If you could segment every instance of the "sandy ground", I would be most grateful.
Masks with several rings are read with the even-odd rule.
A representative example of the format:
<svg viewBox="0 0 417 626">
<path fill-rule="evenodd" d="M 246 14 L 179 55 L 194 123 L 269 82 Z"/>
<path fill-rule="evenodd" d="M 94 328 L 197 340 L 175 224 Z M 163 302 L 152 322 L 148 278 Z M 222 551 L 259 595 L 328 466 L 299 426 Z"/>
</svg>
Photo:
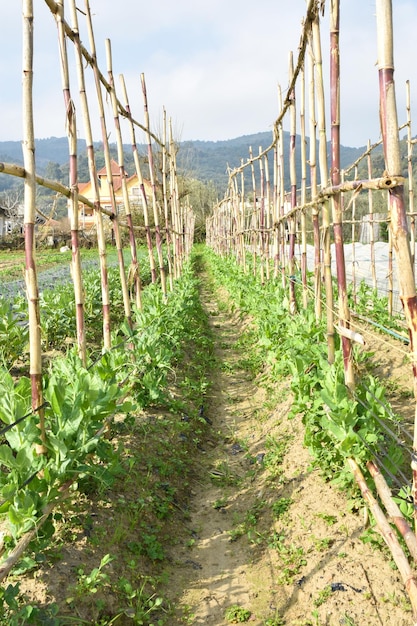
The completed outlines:
<svg viewBox="0 0 417 626">
<path fill-rule="evenodd" d="M 350 513 L 344 496 L 321 478 L 316 470 L 311 471 L 308 453 L 302 444 L 303 436 L 300 420 L 286 418 L 292 402 L 285 383 L 274 394 L 280 401 L 273 408 L 268 402 L 268 393 L 239 366 L 239 353 L 235 341 L 241 329 L 238 317 L 221 311 L 207 292 L 205 297 L 216 338 L 216 354 L 219 364 L 207 406 L 207 414 L 220 436 L 221 444 L 201 457 L 201 469 L 194 484 L 189 535 L 173 553 L 175 586 L 171 591 L 178 605 L 178 623 L 185 623 L 182 611 L 189 614 L 189 624 L 226 624 L 225 613 L 230 606 L 237 605 L 250 612 L 249 622 L 258 625 L 309 625 L 404 626 L 412 622 L 409 604 L 397 571 L 392 570 L 387 552 L 362 541 L 361 537 L 366 529 L 363 513 Z M 282 446 L 281 464 L 271 468 L 267 462 L 273 440 Z M 290 500 L 288 510 L 278 518 L 271 513 L 282 499 Z M 212 472 L 220 469 L 223 478 L 213 478 Z"/>
</svg>

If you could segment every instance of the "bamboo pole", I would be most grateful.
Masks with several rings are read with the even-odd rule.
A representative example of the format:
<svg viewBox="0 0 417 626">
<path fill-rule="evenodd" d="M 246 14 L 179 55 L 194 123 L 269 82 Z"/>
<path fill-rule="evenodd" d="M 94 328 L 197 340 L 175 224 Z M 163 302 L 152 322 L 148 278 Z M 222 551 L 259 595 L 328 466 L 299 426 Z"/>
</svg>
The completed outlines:
<svg viewBox="0 0 417 626">
<path fill-rule="evenodd" d="M 289 153 L 290 185 L 291 189 L 290 198 L 290 204 L 292 211 L 297 205 L 297 189 L 296 166 L 296 157 L 295 153 L 296 139 L 296 116 L 295 89 L 291 92 L 293 93 L 289 94 L 291 101 L 289 109 L 290 119 L 290 146 Z M 289 220 L 289 272 L 290 276 L 289 285 L 289 307 L 291 315 L 297 313 L 297 306 L 295 284 L 295 250 L 296 228 L 296 215 L 292 215 Z M 290 53 L 289 60 L 289 77 L 291 82 L 294 73 L 293 58 L 292 52 Z"/>
<path fill-rule="evenodd" d="M 72 256 L 72 276 L 74 289 L 78 352 L 84 367 L 86 364 L 86 339 L 85 332 L 84 299 L 81 258 L 79 244 L 78 178 L 77 151 L 77 130 L 75 106 L 71 96 L 67 49 L 64 22 L 64 7 L 63 0 L 58 0 L 58 12 L 56 16 L 59 44 L 63 93 L 67 119 L 67 129 L 69 152 L 69 173 L 70 201 L 71 240 Z"/>
<path fill-rule="evenodd" d="M 162 241 L 160 229 L 158 205 L 157 202 L 157 196 L 154 161 L 152 147 L 150 129 L 150 124 L 145 77 L 142 72 L 141 77 L 142 92 L 144 105 L 144 117 L 146 132 L 148 151 L 149 172 L 152 191 L 152 200 L 155 231 L 155 238 L 156 248 L 159 265 L 161 284 L 161 289 L 165 300 L 167 296 L 166 279 L 166 274 L 164 266 L 162 246 Z"/>
<path fill-rule="evenodd" d="M 239 265 L 243 264 L 242 263 L 240 253 L 240 249 L 238 244 L 239 238 L 239 197 L 238 182 L 237 178 L 234 178 L 232 188 L 232 222 L 231 226 L 232 228 L 232 244 L 233 252 Z"/>
<path fill-rule="evenodd" d="M 372 190 L 368 189 L 368 194 L 369 217 L 370 231 L 370 248 L 371 268 L 373 288 L 376 290 L 377 288 L 377 278 L 376 274 L 375 253 L 374 219 L 373 204 L 373 197 Z M 370 146 L 370 142 L 369 139 L 367 144 L 368 150 L 367 159 L 368 175 L 370 180 L 372 177 L 372 162 Z"/>
<path fill-rule="evenodd" d="M 405 519 L 400 509 L 394 500 L 393 501 L 391 491 L 375 461 L 368 461 L 367 467 L 373 479 L 380 498 L 383 503 L 390 521 L 394 523 L 404 539 L 413 559 L 417 562 L 417 540 L 409 525 Z"/>
<path fill-rule="evenodd" d="M 362 473 L 355 460 L 348 458 L 348 463 L 357 483 L 361 490 L 363 498 L 368 505 L 375 519 L 377 526 L 390 550 L 404 583 L 412 605 L 414 625 L 417 625 L 417 582 L 416 577 L 408 562 L 407 558 L 395 533 L 389 524 L 382 510 L 370 490 Z"/>
<path fill-rule="evenodd" d="M 240 187 L 241 191 L 240 195 L 241 199 L 240 204 L 240 227 L 241 231 L 240 238 L 240 242 L 242 261 L 243 270 L 245 274 L 247 273 L 246 252 L 245 237 L 244 233 L 245 225 L 245 187 L 244 172 L 242 169 L 240 179 Z"/>
<path fill-rule="evenodd" d="M 404 198 L 404 188 L 402 184 L 389 190 L 390 216 L 390 231 L 397 261 L 400 296 L 409 332 L 414 385 L 414 395 L 416 403 L 416 414 L 414 434 L 412 463 L 414 504 L 417 505 L 417 301 L 411 253 L 408 238 L 408 229 Z M 380 92 L 380 116 L 384 150 L 385 166 L 389 175 L 401 174 L 401 165 L 396 102 L 394 76 L 392 4 L 390 0 L 376 0 L 378 54 L 378 65 Z M 417 521 L 417 509 L 415 505 L 415 524 Z"/>
<path fill-rule="evenodd" d="M 410 229 L 411 233 L 410 243 L 413 269 L 415 275 L 415 251 L 416 239 L 415 232 L 416 228 L 415 224 L 414 203 L 414 192 L 413 169 L 413 165 L 412 161 L 413 153 L 412 128 L 410 94 L 410 81 L 406 81 L 406 100 L 407 122 L 407 160 L 408 182 L 408 212 L 410 215 L 411 225 Z"/>
<path fill-rule="evenodd" d="M 301 145 L 301 205 L 305 204 L 307 196 L 306 193 L 307 177 L 306 134 L 305 111 L 305 69 L 303 67 L 300 73 L 300 123 Z M 301 272 L 302 288 L 303 308 L 307 308 L 308 302 L 307 265 L 307 244 L 306 221 L 306 212 L 301 210 Z"/>
<path fill-rule="evenodd" d="M 100 76 L 98 70 L 97 62 L 92 66 L 96 90 L 97 101 L 102 137 L 107 183 L 113 215 L 111 219 L 112 227 L 112 231 L 114 235 L 117 252 L 121 288 L 123 300 L 125 318 L 130 326 L 132 326 L 131 308 L 128 288 L 125 267 L 118 217 L 118 209 L 115 194 L 112 167 L 105 114 Z M 96 59 L 96 47 L 90 7 L 90 0 L 85 0 L 87 28 L 92 58 Z"/>
<path fill-rule="evenodd" d="M 315 95 L 315 68 L 312 38 L 310 36 L 310 48 L 308 57 L 309 65 L 309 132 L 310 136 L 309 155 L 309 163 L 311 194 L 311 198 L 315 199 L 318 193 L 317 180 L 317 168 L 316 131 L 317 125 L 316 118 Z M 315 315 L 317 320 L 321 318 L 322 314 L 321 287 L 321 257 L 320 236 L 319 213 L 317 202 L 312 206 L 312 218 L 314 249 L 314 279 Z"/>
<path fill-rule="evenodd" d="M 164 147 L 162 150 L 162 179 L 163 201 L 164 210 L 165 230 L 165 236 L 167 251 L 168 270 L 170 291 L 174 289 L 173 281 L 172 253 L 171 255 L 172 241 L 171 232 L 172 226 L 170 220 L 168 196 L 168 187 L 167 182 L 168 178 L 167 163 L 167 119 L 165 107 L 163 109 L 163 143 Z"/>
<path fill-rule="evenodd" d="M 340 5 L 340 0 L 331 0 L 330 9 L 330 78 L 331 100 L 331 177 L 332 185 L 337 185 L 341 183 L 340 170 L 340 62 L 339 39 Z M 342 199 L 341 194 L 335 194 L 332 199 L 333 228 L 334 232 L 336 265 L 338 288 L 339 318 L 339 326 L 349 328 L 350 320 L 347 293 L 346 270 L 343 234 Z M 355 386 L 352 357 L 352 348 L 350 339 L 342 335 L 342 347 L 344 363 L 345 383 L 351 390 Z"/>
<path fill-rule="evenodd" d="M 279 171 L 278 148 L 278 138 L 274 144 L 273 161 L 273 234 L 273 259 L 274 279 L 277 279 L 279 274 L 279 234 L 280 226 L 278 222 L 279 218 L 280 195 L 279 194 Z M 243 176 L 243 171 L 241 175 Z"/>
<path fill-rule="evenodd" d="M 71 17 L 73 26 L 74 42 L 76 57 L 77 74 L 81 107 L 83 116 L 83 120 L 90 180 L 92 186 L 94 199 L 94 212 L 96 224 L 98 249 L 99 253 L 101 281 L 102 312 L 103 318 L 103 347 L 108 350 L 111 346 L 110 321 L 110 306 L 107 263 L 106 247 L 102 212 L 100 209 L 100 193 L 99 189 L 91 124 L 85 82 L 82 48 L 79 34 L 77 8 L 74 0 L 70 0 Z"/>
<path fill-rule="evenodd" d="M 265 282 L 265 264 L 266 260 L 265 247 L 265 226 L 266 228 L 265 219 L 265 181 L 264 162 L 263 158 L 259 158 L 260 180 L 259 217 L 259 226 L 260 230 L 259 232 L 260 254 L 260 276 L 262 286 Z M 259 154 L 262 154 L 262 149 L 260 145 L 259 150 Z"/>
<path fill-rule="evenodd" d="M 176 157 L 174 146 L 173 132 L 172 125 L 172 121 L 170 118 L 169 123 L 170 168 L 170 185 L 171 207 L 174 235 L 173 255 L 174 277 L 177 278 L 181 275 L 182 261 L 182 251 L 180 231 L 181 226 L 180 221 L 179 198 L 179 194 L 177 174 Z M 218 229 L 214 228 L 213 231 L 213 236 L 215 237 L 214 232 Z M 214 240 L 214 247 L 216 244 Z"/>
<path fill-rule="evenodd" d="M 81 43 L 79 39 L 79 34 L 78 27 L 75 28 L 70 26 L 65 20 L 64 25 L 66 35 L 76 44 L 79 45 L 79 49 L 82 58 L 84 58 L 87 65 L 91 67 L 96 63 L 96 59 L 92 57 L 92 56 Z M 145 127 L 139 122 L 133 118 L 131 116 L 129 112 L 125 110 L 121 103 L 118 100 L 118 105 L 121 115 L 130 118 L 135 127 L 137 127 L 145 131 Z M 54 0 L 45 0 L 46 4 L 54 15 L 58 13 L 58 3 Z M 106 91 L 110 93 L 110 86 L 99 69 L 98 68 L 98 73 L 100 81 Z M 160 141 L 158 137 L 151 132 L 151 136 L 154 141 L 160 145 Z M 68 0 L 71 4 L 73 0 Z"/>
<path fill-rule="evenodd" d="M 140 269 L 137 256 L 136 241 L 133 224 L 130 199 L 127 184 L 127 174 L 125 170 L 123 141 L 118 110 L 117 99 L 113 73 L 113 67 L 111 45 L 110 39 L 106 39 L 106 56 L 107 62 L 108 80 L 110 87 L 110 93 L 116 139 L 118 157 L 118 161 L 123 199 L 125 215 L 128 226 L 129 240 L 131 256 L 131 264 L 128 272 L 130 288 L 134 293 L 136 306 L 140 310 L 142 307 Z M 130 318 L 130 326 L 133 322 Z"/>
<path fill-rule="evenodd" d="M 352 197 L 351 204 L 352 209 L 351 238 L 352 251 L 351 262 L 352 282 L 351 280 L 352 288 L 352 298 L 355 305 L 357 301 L 357 291 L 356 268 L 356 249 L 355 245 L 356 239 L 356 201 L 357 195 L 355 192 Z M 358 171 L 355 167 L 355 180 L 358 176 Z"/>
<path fill-rule="evenodd" d="M 37 277 L 35 251 L 35 204 L 36 200 L 35 157 L 35 145 L 33 111 L 33 45 L 34 23 L 33 0 L 23 0 L 23 83 L 22 87 L 23 107 L 23 156 L 26 175 L 24 182 L 24 228 L 25 250 L 25 279 L 28 305 L 30 372 L 32 409 L 38 411 L 41 444 L 36 446 L 37 454 L 46 454 L 46 435 L 44 410 L 40 408 L 43 404 L 42 383 L 42 363 L 39 295 Z"/>
<path fill-rule="evenodd" d="M 255 176 L 254 161 L 253 157 L 252 146 L 249 146 L 249 159 L 251 166 L 251 174 L 252 186 L 253 202 L 252 225 L 253 230 L 252 239 L 251 245 L 252 245 L 253 269 L 253 274 L 256 275 L 257 269 L 257 244 L 256 246 L 257 237 L 256 233 L 258 228 L 257 219 L 256 181 Z"/>
<path fill-rule="evenodd" d="M 285 225 L 283 220 L 285 211 L 285 171 L 284 148 L 284 140 L 282 124 L 279 124 L 277 131 L 278 135 L 279 182 L 279 198 L 280 202 L 279 209 L 281 221 L 280 224 L 280 263 L 281 269 L 282 287 L 286 289 L 286 236 Z M 282 93 L 279 87 L 278 95 L 280 108 L 282 106 Z"/>
<path fill-rule="evenodd" d="M 392 232 L 390 228 L 388 228 L 388 260 L 387 283 L 388 313 L 391 317 L 393 314 L 393 286 L 394 288 L 393 279 L 393 262 L 394 258 L 393 253 L 393 241 Z M 387 215 L 390 216 L 390 199 L 387 195 Z"/>
<path fill-rule="evenodd" d="M 127 118 L 129 123 L 132 152 L 135 165 L 135 169 L 138 180 L 144 220 L 145 233 L 150 266 L 151 278 L 152 283 L 156 283 L 156 271 L 149 217 L 148 197 L 147 196 L 143 177 L 140 162 L 136 139 L 135 126 L 132 120 L 131 111 L 125 81 L 123 75 L 120 75 L 120 81 L 127 114 Z"/>
<path fill-rule="evenodd" d="M 319 138 L 319 159 L 320 183 L 322 189 L 326 187 L 328 179 L 327 146 L 326 133 L 324 88 L 321 45 L 319 21 L 318 14 L 312 22 L 312 37 L 314 50 L 315 68 L 315 82 L 317 94 L 317 110 Z M 334 363 L 335 354 L 334 331 L 333 294 L 331 267 L 330 226 L 329 205 L 327 200 L 324 200 L 322 207 L 322 238 L 324 279 L 326 300 L 327 334 L 328 356 L 329 363 Z"/>
<path fill-rule="evenodd" d="M 271 239 L 271 232 L 270 232 L 272 221 L 271 206 L 271 195 L 270 180 L 269 165 L 268 154 L 264 154 L 264 159 L 265 183 L 265 227 L 266 231 L 264 236 L 265 240 L 265 249 L 266 271 L 266 280 L 269 281 L 270 277 L 270 261 Z"/>
</svg>

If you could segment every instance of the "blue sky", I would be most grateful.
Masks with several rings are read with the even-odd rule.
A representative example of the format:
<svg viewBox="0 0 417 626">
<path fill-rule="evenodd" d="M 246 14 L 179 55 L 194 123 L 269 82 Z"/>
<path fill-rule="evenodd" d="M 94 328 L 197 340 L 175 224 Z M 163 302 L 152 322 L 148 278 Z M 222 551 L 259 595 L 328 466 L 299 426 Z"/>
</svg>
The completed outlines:
<svg viewBox="0 0 417 626">
<path fill-rule="evenodd" d="M 306 11 L 306 0 L 161 0 L 90 0 L 100 67 L 106 73 L 104 39 L 111 38 L 117 88 L 119 74 L 124 73 L 134 116 L 141 121 L 144 116 L 140 88 L 140 73 L 145 72 L 153 131 L 159 132 L 163 106 L 172 119 L 176 139 L 222 140 L 271 129 L 278 114 L 277 84 L 285 91 L 288 81 L 288 56 L 290 49 L 296 54 L 301 31 L 301 21 Z M 341 0 L 342 122 L 342 144 L 358 146 L 379 139 L 377 58 L 375 0 Z M 65 135 L 65 123 L 58 56 L 55 21 L 46 4 L 40 0 L 35 0 L 35 133 L 38 138 Z M 15 0 L 3 0 L 0 27 L 0 112 L 0 140 L 19 140 L 21 136 L 21 39 L 22 3 Z M 417 3 L 413 0 L 395 0 L 394 5 L 395 35 L 395 73 L 400 123 L 405 121 L 405 80 L 410 79 L 412 88 L 412 110 L 416 110 L 417 82 L 414 48 L 417 29 Z M 328 81 L 328 15 L 323 20 L 322 39 L 326 81 Z M 77 106 L 77 81 L 73 73 L 71 89 Z M 80 13 L 80 27 L 84 44 L 89 47 Z M 81 110 L 78 114 L 79 135 L 83 136 Z M 108 107 L 108 129 L 111 133 L 112 114 Z M 84 0 L 77 0 L 77 6 L 84 10 Z M 88 83 L 93 84 L 92 74 L 87 72 Z M 96 127 L 94 139 L 101 139 Z M 91 91 L 91 103 L 96 98 Z"/>
</svg>

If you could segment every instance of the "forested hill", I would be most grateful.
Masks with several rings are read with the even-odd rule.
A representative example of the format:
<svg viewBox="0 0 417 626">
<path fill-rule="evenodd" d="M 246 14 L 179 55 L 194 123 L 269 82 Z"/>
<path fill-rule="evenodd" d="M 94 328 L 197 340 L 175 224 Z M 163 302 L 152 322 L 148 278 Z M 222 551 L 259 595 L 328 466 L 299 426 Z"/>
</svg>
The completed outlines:
<svg viewBox="0 0 417 626">
<path fill-rule="evenodd" d="M 240 166 L 242 158 L 245 162 L 249 157 L 250 146 L 255 157 L 259 152 L 259 148 L 265 149 L 270 145 L 272 138 L 272 132 L 261 132 L 256 134 L 242 136 L 234 139 L 219 141 L 185 141 L 180 143 L 180 148 L 177 158 L 178 172 L 207 183 L 211 181 L 220 193 L 224 192 L 228 180 L 227 167 L 234 168 Z M 65 178 L 65 167 L 68 161 L 68 145 L 66 137 L 58 138 L 53 137 L 46 139 L 37 139 L 35 145 L 37 166 L 39 173 L 52 178 L 55 171 L 58 178 Z M 0 161 L 23 164 L 21 141 L 0 142 Z M 341 147 L 341 164 L 343 168 L 352 163 L 365 149 L 357 148 Z M 84 140 L 79 140 L 80 169 L 78 178 L 82 181 L 88 179 L 88 170 L 85 156 L 86 148 Z M 130 146 L 126 146 L 126 168 L 129 174 L 134 172 Z M 289 150 L 289 133 L 284 133 L 284 148 L 287 160 Z M 296 153 L 298 160 L 300 153 L 300 137 L 297 135 Z M 6 175 L 0 182 L 0 190 L 7 187 Z M 139 146 L 139 151 L 145 156 L 146 146 Z M 298 161 L 298 181 L 300 178 L 300 166 Z M 98 158 L 98 167 L 102 166 L 100 158 Z M 100 144 L 98 144 L 98 156 L 100 152 Z M 115 159 L 117 152 L 113 146 Z M 269 163 L 272 169 L 272 156 Z M 308 154 L 308 139 L 307 141 L 307 156 Z"/>
<path fill-rule="evenodd" d="M 227 186 L 228 177 L 227 168 L 235 169 L 241 165 L 241 158 L 245 163 L 249 157 L 249 151 L 250 147 L 254 156 L 259 155 L 259 148 L 264 149 L 269 147 L 272 141 L 272 132 L 261 132 L 256 134 L 246 135 L 233 139 L 222 141 L 198 141 L 200 140 L 182 142 L 178 158 L 178 165 L 186 172 L 202 181 L 213 181 L 218 189 L 223 189 Z M 366 148 L 354 148 L 341 146 L 341 168 L 346 167 L 352 163 L 364 152 Z M 284 132 L 284 150 L 287 166 L 286 186 L 289 186 L 289 173 L 288 160 L 290 137 L 289 132 Z M 301 138 L 297 134 L 296 141 L 297 177 L 299 181 L 301 177 L 300 155 Z M 270 155 L 269 165 L 272 179 L 272 155 Z M 307 138 L 307 159 L 309 152 L 309 142 Z"/>
</svg>

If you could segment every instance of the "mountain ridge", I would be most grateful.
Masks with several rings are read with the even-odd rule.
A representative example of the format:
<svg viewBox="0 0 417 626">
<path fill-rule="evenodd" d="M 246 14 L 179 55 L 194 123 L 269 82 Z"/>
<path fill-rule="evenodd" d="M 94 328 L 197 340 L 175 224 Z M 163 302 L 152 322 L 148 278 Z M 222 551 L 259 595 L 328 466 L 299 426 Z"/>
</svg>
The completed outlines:
<svg viewBox="0 0 417 626">
<path fill-rule="evenodd" d="M 212 141 L 208 140 L 187 140 L 179 142 L 180 149 L 177 156 L 177 162 L 178 170 L 181 174 L 195 178 L 205 183 L 213 183 L 219 192 L 223 192 L 227 186 L 228 178 L 228 168 L 233 170 L 249 159 L 249 148 L 252 148 L 253 156 L 258 155 L 260 146 L 263 150 L 271 145 L 273 135 L 271 131 L 263 131 L 258 133 L 243 135 L 232 139 Z M 40 174 L 55 170 L 51 165 L 65 166 L 68 162 L 68 142 L 66 137 L 52 137 L 35 140 L 35 152 L 37 168 Z M 22 141 L 0 141 L 0 161 L 23 164 Z M 356 148 L 341 145 L 341 167 L 343 168 L 351 164 L 365 151 L 366 147 Z M 126 170 L 132 174 L 134 170 L 130 146 L 125 144 L 126 163 Z M 296 144 L 297 177 L 300 177 L 301 167 L 300 158 L 301 137 L 296 135 Z M 80 159 L 80 168 L 79 177 L 80 181 L 88 180 L 88 173 L 85 169 L 85 159 Z M 289 152 L 290 134 L 284 131 L 284 153 L 287 159 Z M 83 157 L 86 152 L 86 142 L 82 139 L 78 139 L 78 154 Z M 145 158 L 147 150 L 146 145 L 140 144 L 137 149 Z M 112 143 L 111 150 L 113 156 L 117 158 L 116 146 Z M 309 150 L 309 139 L 306 137 L 307 155 Z M 102 150 L 102 143 L 96 142 L 96 147 Z M 272 174 L 272 159 L 269 159 L 269 166 Z M 5 188 L 5 180 L 0 186 L 0 190 Z"/>
</svg>

